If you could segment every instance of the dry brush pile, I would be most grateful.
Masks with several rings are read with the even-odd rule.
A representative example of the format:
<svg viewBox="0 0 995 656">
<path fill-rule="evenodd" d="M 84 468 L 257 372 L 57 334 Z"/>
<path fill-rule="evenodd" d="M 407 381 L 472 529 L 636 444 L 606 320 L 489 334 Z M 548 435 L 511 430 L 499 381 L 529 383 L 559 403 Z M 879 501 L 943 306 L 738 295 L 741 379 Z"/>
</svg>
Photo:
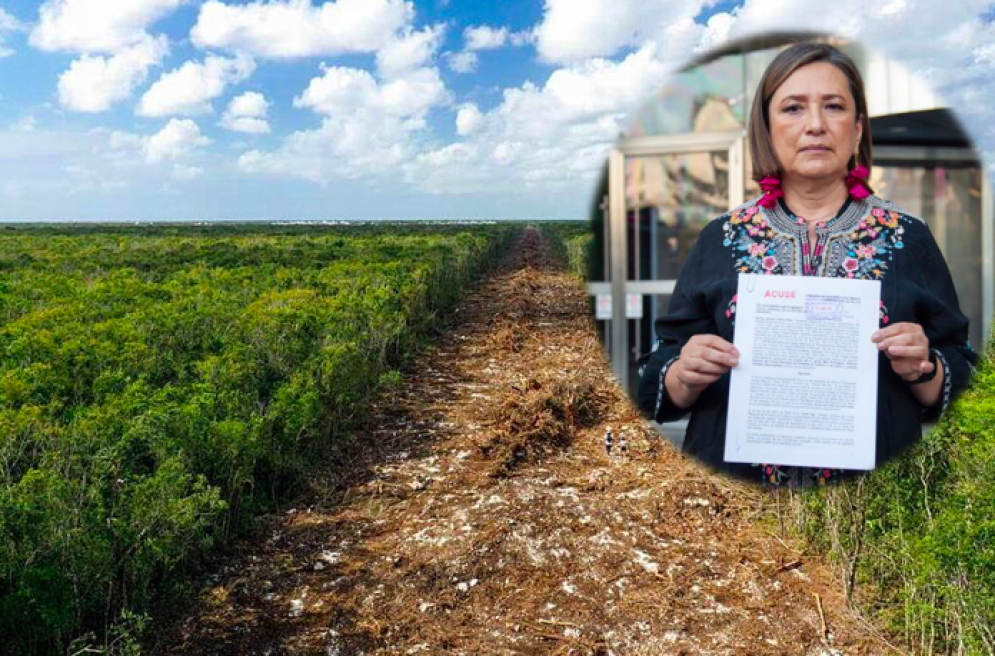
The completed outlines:
<svg viewBox="0 0 995 656">
<path fill-rule="evenodd" d="M 364 654 L 722 654 L 831 656 L 888 653 L 888 648 L 844 609 L 839 587 L 815 559 L 757 528 L 763 513 L 758 491 L 707 474 L 682 458 L 645 423 L 613 382 L 590 322 L 586 293 L 554 264 L 539 232 L 530 231 L 498 273 L 459 306 L 459 321 L 404 374 L 404 383 L 379 400 L 368 418 L 366 439 L 342 467 L 329 469 L 321 494 L 262 524 L 257 541 L 247 543 L 202 594 L 200 603 L 158 636 L 153 651 L 174 654 L 241 653 Z M 605 455 L 602 439 L 608 425 L 629 440 L 628 454 Z"/>
</svg>

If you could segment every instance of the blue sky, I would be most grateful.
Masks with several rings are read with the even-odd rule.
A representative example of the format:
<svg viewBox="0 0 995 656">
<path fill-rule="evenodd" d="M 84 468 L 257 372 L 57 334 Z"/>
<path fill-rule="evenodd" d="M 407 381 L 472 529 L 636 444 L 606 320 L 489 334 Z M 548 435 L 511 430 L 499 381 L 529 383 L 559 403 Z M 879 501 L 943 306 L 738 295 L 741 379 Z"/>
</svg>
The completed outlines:
<svg viewBox="0 0 995 656">
<path fill-rule="evenodd" d="M 817 28 L 836 31 L 892 53 L 936 86 L 957 109 L 986 156 L 994 152 L 995 14 L 991 0 L 883 0 L 871 7 L 859 0 L 720 0 L 515 0 L 510 2 L 370 0 L 131 0 L 122 3 L 103 0 L 0 0 L 0 220 L 495 218 L 579 218 L 584 216 L 606 151 L 644 98 L 665 83 L 667 74 L 696 53 L 725 40 L 765 29 Z"/>
</svg>

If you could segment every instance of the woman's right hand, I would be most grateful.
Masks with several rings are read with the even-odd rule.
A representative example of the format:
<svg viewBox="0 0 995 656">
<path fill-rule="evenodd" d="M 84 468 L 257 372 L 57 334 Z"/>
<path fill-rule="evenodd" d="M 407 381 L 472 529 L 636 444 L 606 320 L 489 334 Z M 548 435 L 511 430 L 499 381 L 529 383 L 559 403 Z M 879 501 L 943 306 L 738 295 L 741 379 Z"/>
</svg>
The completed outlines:
<svg viewBox="0 0 995 656">
<path fill-rule="evenodd" d="M 665 385 L 672 401 L 679 407 L 688 408 L 695 402 L 702 391 L 738 364 L 739 352 L 733 344 L 716 335 L 703 334 L 693 336 L 682 348 L 679 359 L 669 368 L 665 380 Z"/>
</svg>

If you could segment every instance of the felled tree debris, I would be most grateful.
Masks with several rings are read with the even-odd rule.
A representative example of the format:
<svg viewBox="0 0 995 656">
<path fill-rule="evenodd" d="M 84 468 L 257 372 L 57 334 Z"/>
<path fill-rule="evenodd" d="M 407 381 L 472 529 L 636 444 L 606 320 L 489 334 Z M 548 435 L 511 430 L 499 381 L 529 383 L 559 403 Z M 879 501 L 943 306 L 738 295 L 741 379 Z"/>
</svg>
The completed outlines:
<svg viewBox="0 0 995 656">
<path fill-rule="evenodd" d="M 576 437 L 578 428 L 589 426 L 595 422 L 606 406 L 607 394 L 600 392 L 595 384 L 588 380 L 554 380 L 544 383 L 535 378 L 529 378 L 521 385 L 513 385 L 492 413 L 492 431 L 488 439 L 479 445 L 480 456 L 494 465 L 490 475 L 505 475 L 526 463 L 538 462 L 551 454 L 570 447 Z"/>
<path fill-rule="evenodd" d="M 404 376 L 405 384 L 375 407 L 356 454 L 349 475 L 328 474 L 348 487 L 305 509 L 273 518 L 261 540 L 246 542 L 242 556 L 206 587 L 203 608 L 193 611 L 149 653 L 200 655 L 227 653 L 356 656 L 501 655 L 654 656 L 662 654 L 750 656 L 893 654 L 892 650 L 846 611 L 842 584 L 808 555 L 804 566 L 772 575 L 772 569 L 801 556 L 756 521 L 761 500 L 757 489 L 713 475 L 681 456 L 648 424 L 615 385 L 590 321 L 586 291 L 572 278 L 550 266 L 544 236 L 529 229 L 502 269 L 462 303 L 459 323 Z M 607 427 L 628 442 L 628 457 L 605 454 L 604 437 Z M 505 348 L 499 340 L 515 340 L 516 348 Z M 811 601 L 819 593 L 823 614 Z M 823 619 L 833 627 L 831 643 Z"/>
</svg>

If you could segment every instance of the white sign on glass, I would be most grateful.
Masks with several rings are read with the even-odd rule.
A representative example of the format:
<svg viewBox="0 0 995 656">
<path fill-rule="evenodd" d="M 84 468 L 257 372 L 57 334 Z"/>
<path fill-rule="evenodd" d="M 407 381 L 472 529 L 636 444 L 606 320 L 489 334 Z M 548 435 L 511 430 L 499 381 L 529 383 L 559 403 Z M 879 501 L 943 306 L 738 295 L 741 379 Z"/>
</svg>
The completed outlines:
<svg viewBox="0 0 995 656">
<path fill-rule="evenodd" d="M 596 319 L 601 320 L 610 320 L 612 317 L 612 298 L 611 294 L 596 294 Z"/>
</svg>

